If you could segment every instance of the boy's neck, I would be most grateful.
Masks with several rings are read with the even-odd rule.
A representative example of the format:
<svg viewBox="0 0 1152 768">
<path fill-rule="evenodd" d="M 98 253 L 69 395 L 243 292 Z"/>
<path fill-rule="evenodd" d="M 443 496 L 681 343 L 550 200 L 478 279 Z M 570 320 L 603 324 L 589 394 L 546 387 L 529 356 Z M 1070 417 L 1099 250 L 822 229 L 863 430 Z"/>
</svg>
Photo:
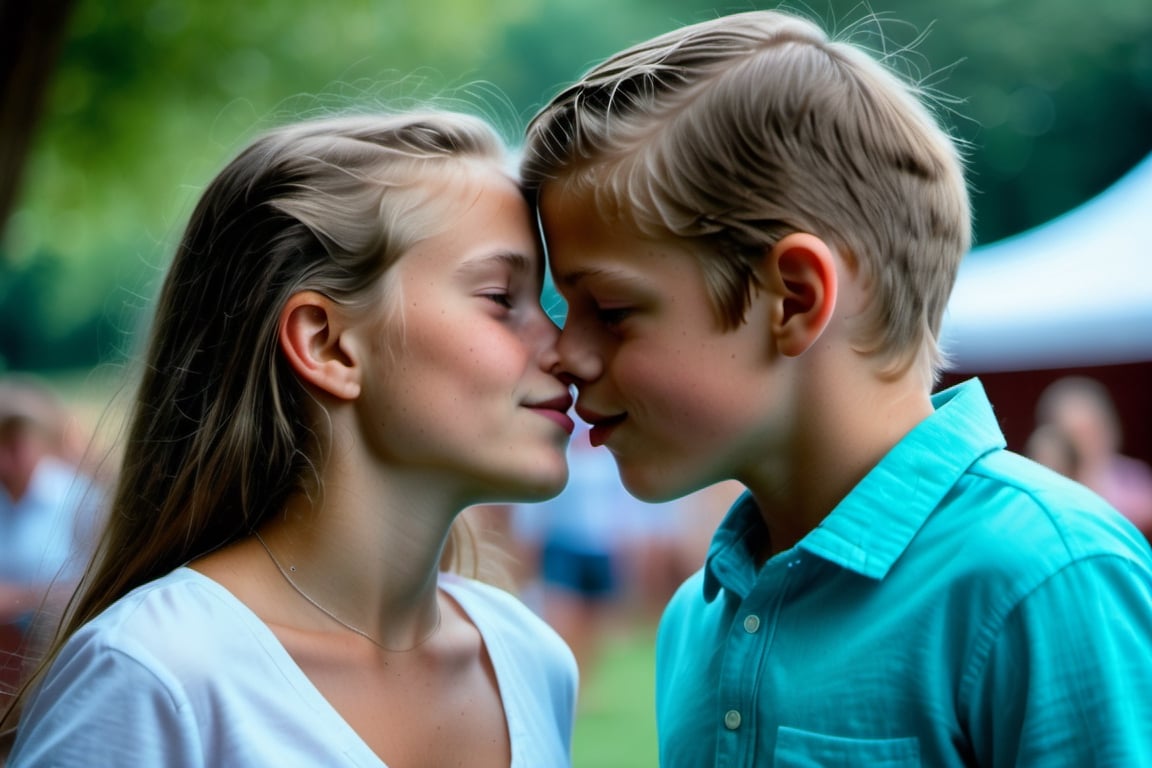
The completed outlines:
<svg viewBox="0 0 1152 768">
<path fill-rule="evenodd" d="M 767 529 L 752 554 L 762 563 L 777 553 L 791 548 L 819 524 L 908 432 L 933 412 L 930 395 L 916 376 L 895 380 L 868 379 L 865 385 L 847 390 L 842 384 L 827 387 L 813 396 L 807 388 L 796 404 L 797 412 L 804 415 L 796 422 L 794 441 L 772 462 L 769 472 L 745 483 L 756 500 Z"/>
</svg>

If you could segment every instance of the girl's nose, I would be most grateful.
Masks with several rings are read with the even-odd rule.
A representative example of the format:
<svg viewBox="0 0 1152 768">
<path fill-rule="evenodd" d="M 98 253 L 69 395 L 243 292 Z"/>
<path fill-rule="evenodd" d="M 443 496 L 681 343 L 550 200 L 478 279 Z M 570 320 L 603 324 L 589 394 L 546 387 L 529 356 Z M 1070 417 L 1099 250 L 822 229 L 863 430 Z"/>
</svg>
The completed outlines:
<svg viewBox="0 0 1152 768">
<path fill-rule="evenodd" d="M 542 318 L 539 325 L 538 342 L 540 368 L 557 376 L 556 369 L 559 363 L 558 341 L 561 333 L 559 328 L 551 318 L 541 313 Z"/>
</svg>

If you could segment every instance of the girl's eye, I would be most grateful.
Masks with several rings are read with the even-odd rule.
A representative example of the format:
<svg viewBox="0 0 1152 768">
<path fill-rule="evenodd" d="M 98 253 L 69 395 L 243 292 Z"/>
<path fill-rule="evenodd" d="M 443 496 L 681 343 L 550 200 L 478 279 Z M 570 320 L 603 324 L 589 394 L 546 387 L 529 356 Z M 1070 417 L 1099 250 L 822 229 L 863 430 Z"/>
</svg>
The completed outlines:
<svg viewBox="0 0 1152 768">
<path fill-rule="evenodd" d="M 512 297 L 510 293 L 504 292 L 495 292 L 483 294 L 484 298 L 504 308 L 508 309 L 512 308 Z"/>
</svg>

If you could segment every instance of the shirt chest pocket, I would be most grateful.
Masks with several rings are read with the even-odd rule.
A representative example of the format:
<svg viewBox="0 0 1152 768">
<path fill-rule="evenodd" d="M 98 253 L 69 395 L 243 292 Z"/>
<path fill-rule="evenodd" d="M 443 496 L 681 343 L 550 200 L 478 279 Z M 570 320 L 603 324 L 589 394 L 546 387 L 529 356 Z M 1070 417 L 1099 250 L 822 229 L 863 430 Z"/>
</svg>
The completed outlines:
<svg viewBox="0 0 1152 768">
<path fill-rule="evenodd" d="M 917 768 L 921 765 L 919 743 L 915 737 L 888 739 L 864 739 L 837 737 L 786 727 L 779 727 L 773 765 L 777 768 Z"/>
</svg>

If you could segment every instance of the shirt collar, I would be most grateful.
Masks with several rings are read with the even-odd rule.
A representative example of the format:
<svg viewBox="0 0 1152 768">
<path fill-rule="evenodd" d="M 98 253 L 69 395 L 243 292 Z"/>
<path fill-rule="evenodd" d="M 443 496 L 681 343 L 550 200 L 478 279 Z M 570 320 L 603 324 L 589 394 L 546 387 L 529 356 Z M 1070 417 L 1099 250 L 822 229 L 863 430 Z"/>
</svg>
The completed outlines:
<svg viewBox="0 0 1152 768">
<path fill-rule="evenodd" d="M 934 413 L 915 426 L 796 547 L 871 579 L 882 579 L 900 557 L 922 525 L 973 462 L 986 453 L 1005 447 L 1005 441 L 980 381 L 972 379 L 932 396 Z M 749 494 L 744 494 L 732 507 L 715 534 L 705 565 L 704 599 L 713 601 L 721 586 L 746 595 L 756 572 L 744 540 L 751 529 L 762 524 L 756 503 Z"/>
<path fill-rule="evenodd" d="M 743 596 L 748 594 L 755 580 L 755 564 L 747 545 L 752 531 L 758 527 L 763 529 L 764 525 L 757 505 L 750 493 L 745 492 L 734 503 L 715 533 L 707 555 L 704 571 L 704 594 L 706 601 L 711 602 L 717 595 L 721 586 Z"/>
</svg>

